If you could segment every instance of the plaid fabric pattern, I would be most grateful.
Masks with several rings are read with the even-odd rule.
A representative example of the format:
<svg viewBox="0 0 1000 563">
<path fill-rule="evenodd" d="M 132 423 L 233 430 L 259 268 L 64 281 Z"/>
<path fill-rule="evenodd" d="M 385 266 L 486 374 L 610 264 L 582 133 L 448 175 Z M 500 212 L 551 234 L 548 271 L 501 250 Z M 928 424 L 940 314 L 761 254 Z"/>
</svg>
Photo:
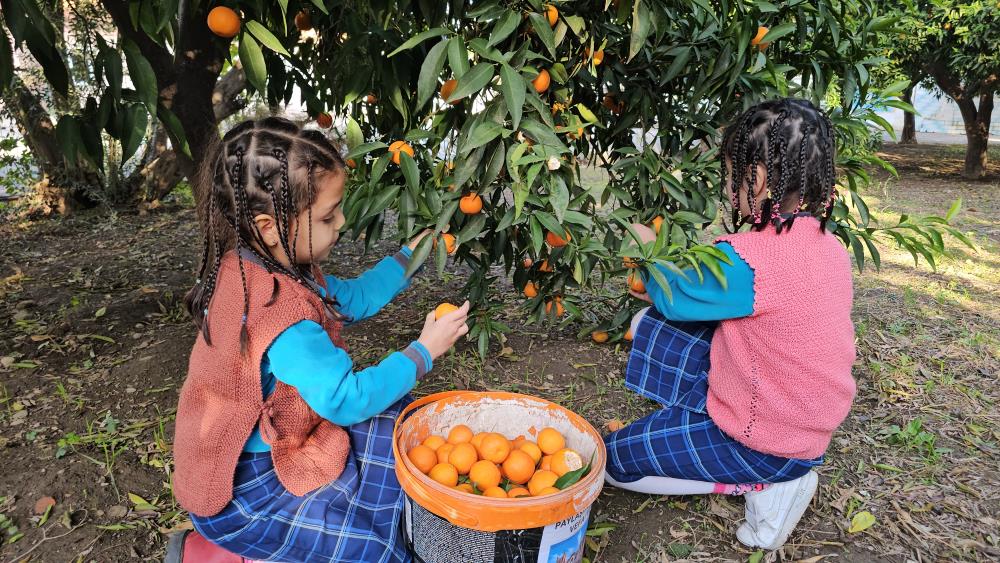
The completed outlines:
<svg viewBox="0 0 1000 563">
<path fill-rule="evenodd" d="M 608 453 L 607 472 L 620 483 L 634 481 L 646 476 L 661 476 L 730 484 L 749 483 L 776 483 L 798 478 L 823 461 L 822 456 L 812 460 L 787 459 L 749 449 L 722 432 L 706 412 L 710 344 L 716 323 L 676 323 L 668 321 L 652 307 L 639 321 L 626 371 L 626 387 L 665 406 L 605 438 Z"/>
<path fill-rule="evenodd" d="M 364 422 L 348 427 L 351 447 L 343 474 L 336 480 L 301 497 L 293 496 L 279 483 L 271 461 L 270 452 L 241 454 L 234 478 L 234 499 L 217 515 L 205 518 L 191 515 L 196 530 L 212 542 L 247 559 L 288 563 L 299 562 L 357 562 L 372 563 L 412 561 L 401 536 L 400 524 L 403 507 L 403 493 L 395 475 L 392 448 L 392 434 L 394 423 L 400 412 L 413 399 L 407 395 L 384 412 Z"/>
</svg>

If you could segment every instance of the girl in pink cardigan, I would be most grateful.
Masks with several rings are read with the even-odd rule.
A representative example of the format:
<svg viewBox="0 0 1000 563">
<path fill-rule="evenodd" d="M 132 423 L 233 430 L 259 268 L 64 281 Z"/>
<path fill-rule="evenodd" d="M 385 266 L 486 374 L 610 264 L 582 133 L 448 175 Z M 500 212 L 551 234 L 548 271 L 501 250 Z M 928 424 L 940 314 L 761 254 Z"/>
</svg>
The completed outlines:
<svg viewBox="0 0 1000 563">
<path fill-rule="evenodd" d="M 626 372 L 626 386 L 665 407 L 606 437 L 609 485 L 650 494 L 746 494 L 746 522 L 737 529 L 737 538 L 747 546 L 775 549 L 784 544 L 816 492 L 818 477 L 811 468 L 821 463 L 834 431 L 848 414 L 856 389 L 850 370 L 855 359 L 851 265 L 847 251 L 827 229 L 833 206 L 835 149 L 832 122 L 816 107 L 806 100 L 782 99 L 762 103 L 744 112 L 724 133 L 722 148 L 723 187 L 733 210 L 734 233 L 715 242 L 732 263 L 723 265 L 725 285 L 710 274 L 677 273 L 657 265 L 671 287 L 669 295 L 643 271 L 648 293 L 632 294 L 653 304 L 633 319 L 634 344 Z M 634 225 L 643 240 L 654 240 L 655 234 L 644 226 Z"/>
</svg>

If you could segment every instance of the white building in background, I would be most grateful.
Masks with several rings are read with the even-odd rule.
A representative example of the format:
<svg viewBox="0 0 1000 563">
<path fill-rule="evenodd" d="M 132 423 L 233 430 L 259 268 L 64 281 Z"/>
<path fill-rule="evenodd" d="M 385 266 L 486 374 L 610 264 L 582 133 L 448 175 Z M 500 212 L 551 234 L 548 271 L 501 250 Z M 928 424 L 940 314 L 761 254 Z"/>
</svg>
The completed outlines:
<svg viewBox="0 0 1000 563">
<path fill-rule="evenodd" d="M 965 131 L 963 120 L 958 106 L 948 97 L 935 90 L 928 90 L 918 86 L 914 91 L 913 98 L 913 105 L 917 112 L 915 119 L 915 125 L 918 143 L 921 139 L 921 133 L 925 133 L 961 136 L 964 144 Z M 891 108 L 878 114 L 883 117 L 893 126 L 898 136 L 901 132 L 903 127 L 903 110 Z M 995 108 L 993 112 L 990 129 L 991 135 L 991 142 L 1000 141 L 1000 97 L 994 97 Z"/>
</svg>

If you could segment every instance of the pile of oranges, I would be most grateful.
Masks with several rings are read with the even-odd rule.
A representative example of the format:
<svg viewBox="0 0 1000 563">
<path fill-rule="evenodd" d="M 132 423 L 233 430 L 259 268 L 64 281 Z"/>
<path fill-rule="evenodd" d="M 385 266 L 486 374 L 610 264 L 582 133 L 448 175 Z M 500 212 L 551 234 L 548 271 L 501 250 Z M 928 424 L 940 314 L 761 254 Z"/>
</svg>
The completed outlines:
<svg viewBox="0 0 1000 563">
<path fill-rule="evenodd" d="M 511 440 L 501 434 L 488 432 L 474 433 L 467 425 L 459 424 L 450 429 L 447 438 L 434 434 L 407 452 L 408 459 L 423 473 L 443 485 L 465 493 L 497 498 L 536 497 L 556 493 L 578 481 L 588 471 L 579 453 L 567 447 L 563 434 L 552 428 L 545 428 L 538 433 L 537 442 L 526 439 L 523 435 Z"/>
</svg>

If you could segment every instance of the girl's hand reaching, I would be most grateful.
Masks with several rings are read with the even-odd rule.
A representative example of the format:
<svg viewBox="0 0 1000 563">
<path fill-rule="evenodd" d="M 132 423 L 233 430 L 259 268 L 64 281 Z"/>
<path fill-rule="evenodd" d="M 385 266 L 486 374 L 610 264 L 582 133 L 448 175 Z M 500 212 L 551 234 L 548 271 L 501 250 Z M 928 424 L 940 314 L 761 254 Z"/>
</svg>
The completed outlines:
<svg viewBox="0 0 1000 563">
<path fill-rule="evenodd" d="M 468 300 L 460 308 L 444 315 L 439 319 L 435 320 L 435 315 L 433 311 L 428 314 L 421 334 L 418 340 L 428 351 L 435 360 L 449 350 L 459 338 L 468 333 L 469 328 L 466 323 L 470 305 Z"/>
<path fill-rule="evenodd" d="M 429 229 L 426 229 L 420 233 L 409 242 L 407 246 L 409 247 L 411 251 L 415 250 L 418 245 L 423 238 L 431 234 L 433 231 Z"/>
<path fill-rule="evenodd" d="M 640 241 L 644 243 L 655 241 L 657 236 L 655 231 L 647 226 L 639 223 L 633 223 L 631 226 L 639 236 Z"/>
</svg>

